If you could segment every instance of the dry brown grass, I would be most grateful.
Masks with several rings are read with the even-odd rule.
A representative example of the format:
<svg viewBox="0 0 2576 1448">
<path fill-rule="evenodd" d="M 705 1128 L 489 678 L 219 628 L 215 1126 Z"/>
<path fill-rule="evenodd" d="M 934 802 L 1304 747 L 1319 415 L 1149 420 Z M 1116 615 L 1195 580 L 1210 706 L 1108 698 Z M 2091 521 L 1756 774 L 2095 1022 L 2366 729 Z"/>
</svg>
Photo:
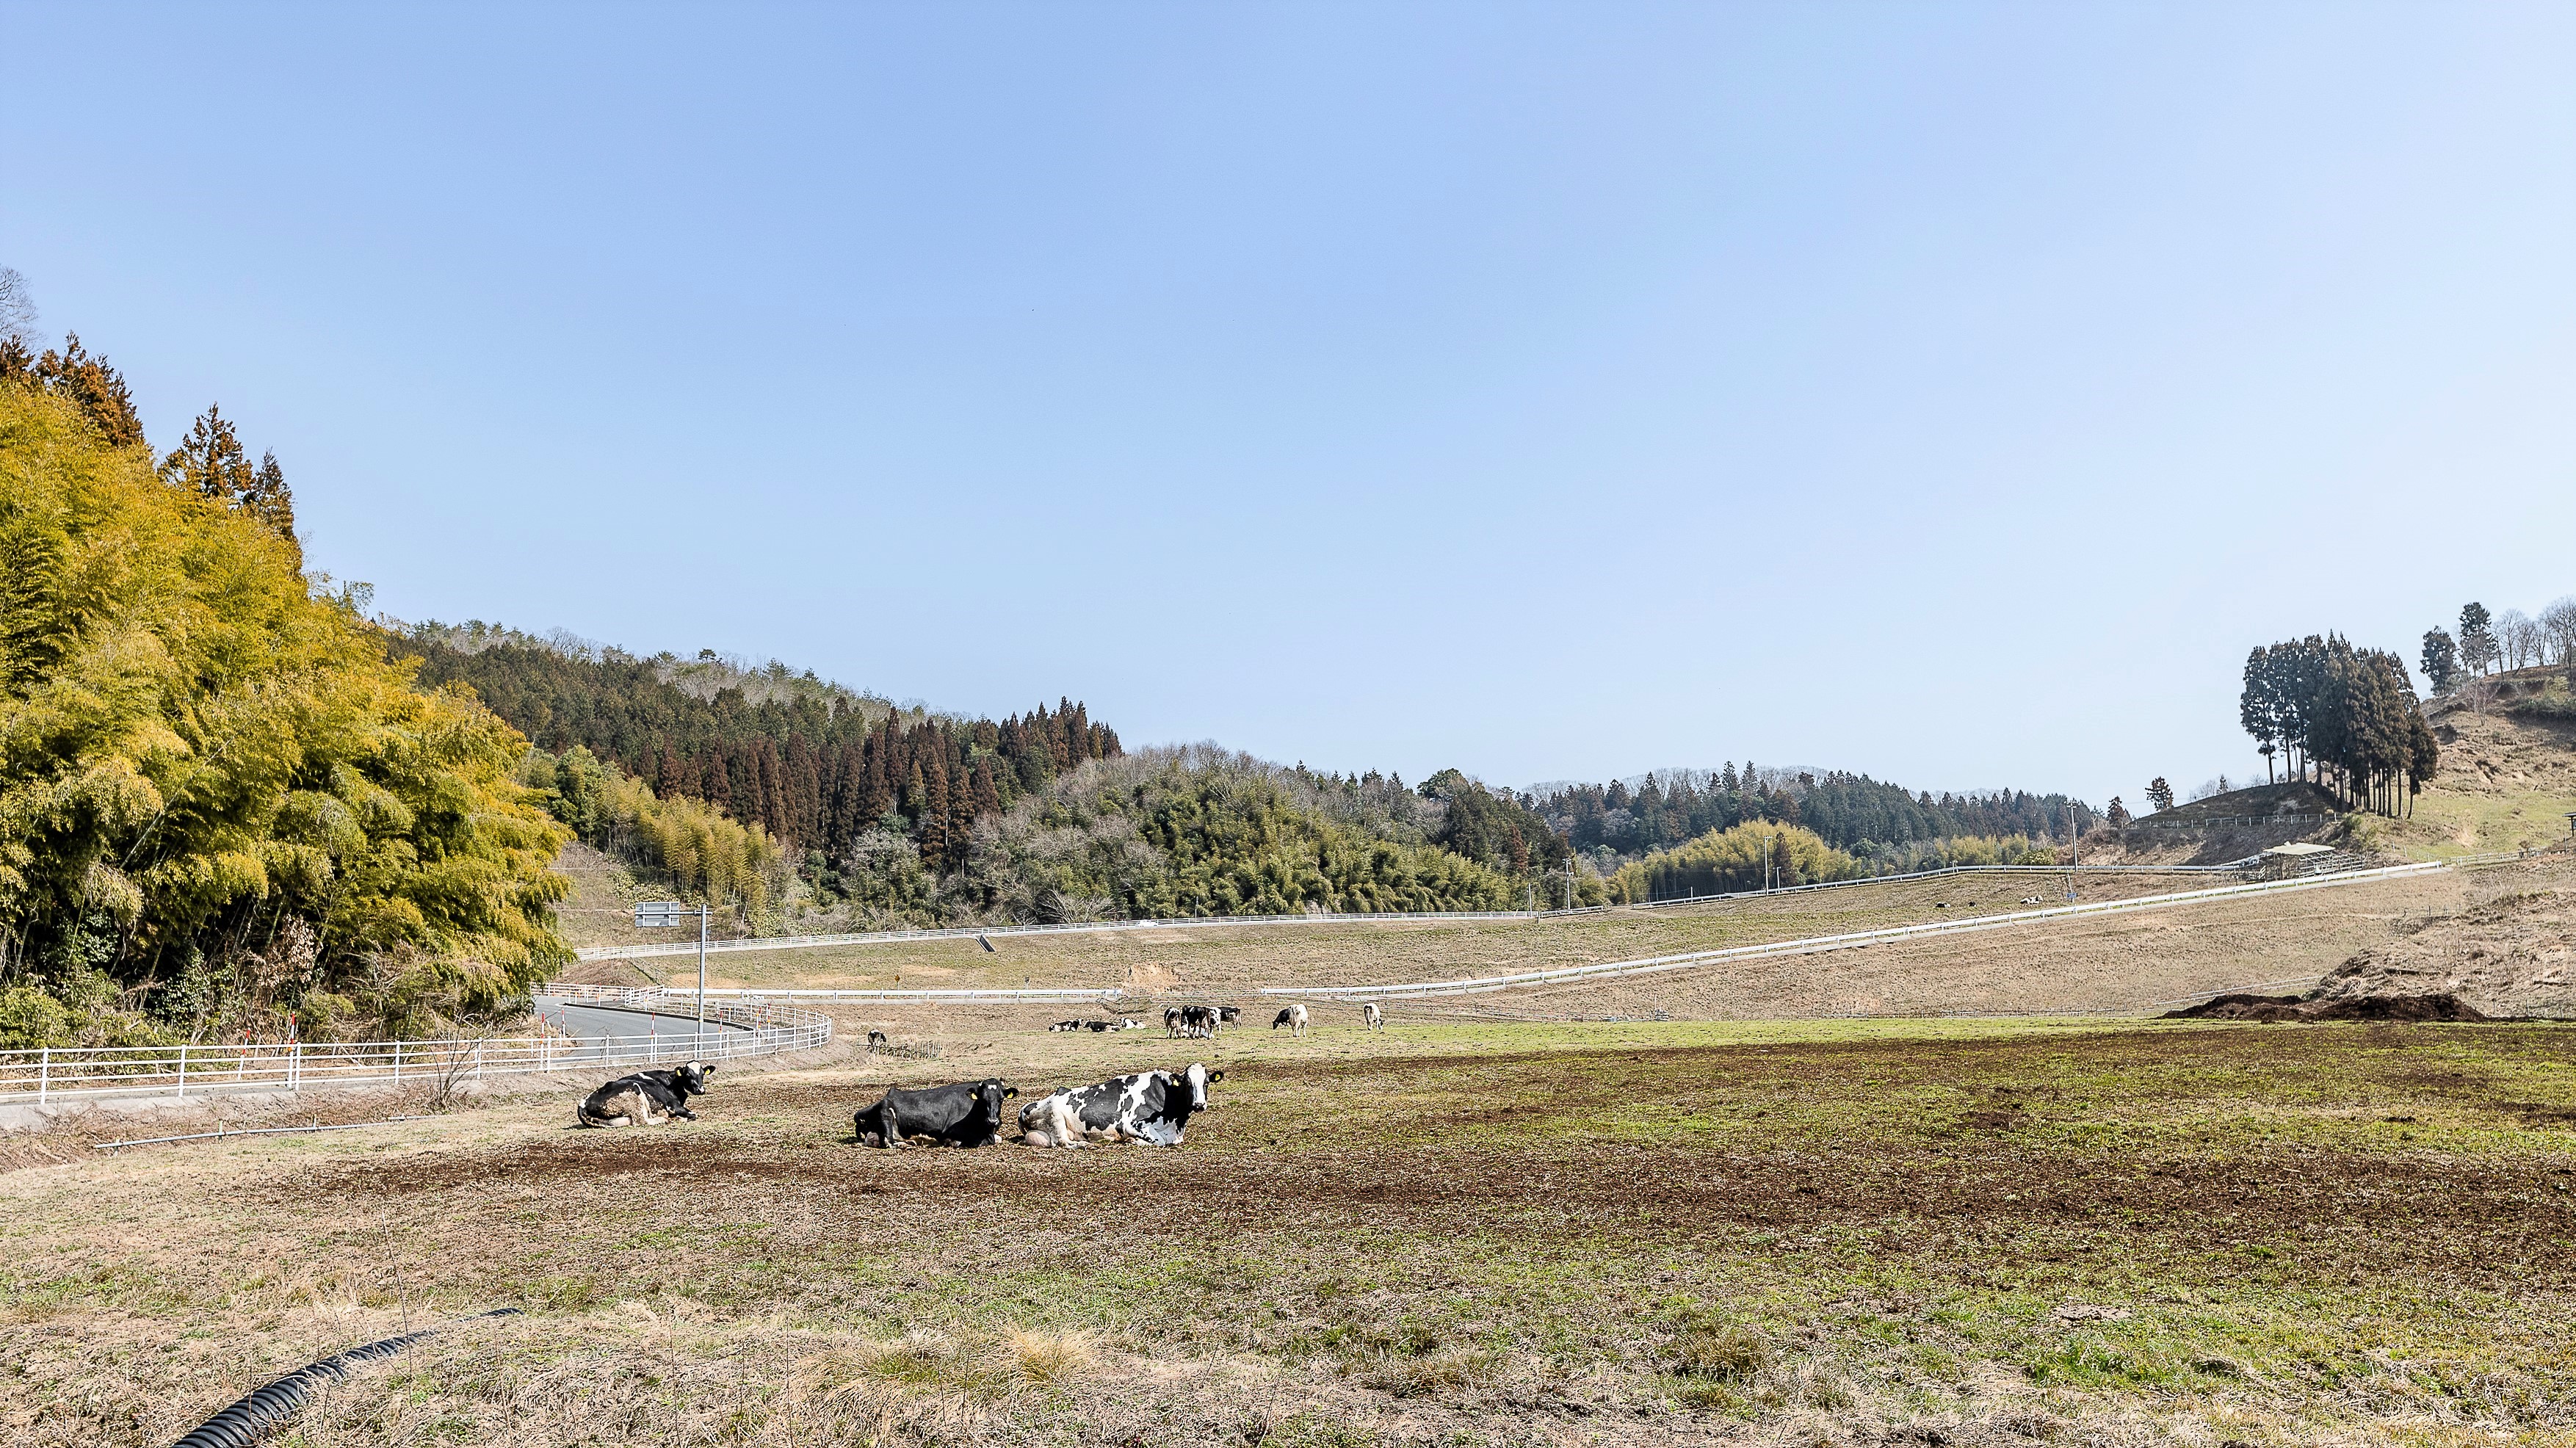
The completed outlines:
<svg viewBox="0 0 2576 1448">
<path fill-rule="evenodd" d="M 873 1088 L 850 1071 L 731 1078 L 697 1126 L 631 1133 L 565 1130 L 560 1101 L 526 1101 L 382 1132 L 182 1147 L 1 1176 L 0 1417 L 27 1444 L 158 1443 L 265 1377 L 351 1342 L 504 1302 L 530 1316 L 466 1326 L 353 1383 L 306 1429 L 306 1443 L 1024 1443 L 1885 1441 L 1930 1426 L 1954 1442 L 2469 1442 L 2575 1432 L 2565 1233 L 2576 1088 L 2568 1030 L 2535 1028 L 1851 1025 L 1416 1026 L 1409 1037 L 1217 1042 L 1230 1079 L 1184 1149 L 874 1153 L 848 1145 L 846 1111 Z M 1092 1071 L 1114 1043 L 1032 1037 L 1009 1046 L 1030 1085 Z"/>
<path fill-rule="evenodd" d="M 2563 1250 L 2576 1181 L 2576 1033 L 2559 1027 L 2224 1027 L 2071 1020 L 1649 1021 L 1652 1011 L 1781 1016 L 1838 1001 L 1996 1000 L 2022 1009 L 2321 970 L 2358 941 L 2431 938 L 2505 894 L 2555 887 L 2548 861 L 2506 871 L 1970 936 L 1749 969 L 1504 998 L 1530 1021 L 1477 1020 L 1496 1000 L 1401 1006 L 1383 1034 L 1333 1011 L 1302 1041 L 1256 1028 L 1211 1043 L 1043 1032 L 1048 1011 L 914 1011 L 888 1024 L 925 1053 L 722 1076 L 697 1125 L 631 1133 L 567 1130 L 573 1088 L 382 1131 L 206 1143 L 31 1165 L 0 1176 L 0 1425 L 27 1444 L 159 1444 L 263 1379 L 354 1342 L 503 1303 L 530 1315 L 470 1325 L 359 1376 L 301 1430 L 306 1444 L 1932 1443 L 2538 1443 L 2576 1436 L 2576 1287 Z M 999 1074 L 1027 1088 L 1200 1057 L 1229 1075 L 1183 1149 L 873 1153 L 849 1144 L 848 1113 L 890 1083 Z M 1217 950 L 1198 979 L 1244 981 L 1269 961 Z"/>
</svg>

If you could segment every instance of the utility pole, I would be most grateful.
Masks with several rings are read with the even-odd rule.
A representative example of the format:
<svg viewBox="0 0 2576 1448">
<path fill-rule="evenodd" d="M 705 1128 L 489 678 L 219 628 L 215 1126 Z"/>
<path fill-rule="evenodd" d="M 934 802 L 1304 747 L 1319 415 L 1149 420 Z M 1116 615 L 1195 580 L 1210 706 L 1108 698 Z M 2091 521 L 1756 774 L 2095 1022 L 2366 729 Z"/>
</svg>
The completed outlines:
<svg viewBox="0 0 2576 1448">
<path fill-rule="evenodd" d="M 2080 820 L 2075 803 L 2070 800 L 2069 809 L 2070 835 L 2070 866 L 2067 881 L 2066 899 L 2072 904 L 2077 899 L 2077 870 L 2080 866 Z"/>
<path fill-rule="evenodd" d="M 703 1054 L 707 993 L 707 955 L 710 927 L 710 906 L 703 901 L 697 910 L 700 933 L 698 956 L 698 982 L 696 1012 L 696 1039 L 692 1051 Z M 634 926 L 638 929 L 670 928 L 679 924 L 685 913 L 684 904 L 676 901 L 638 902 L 634 908 Z"/>
</svg>

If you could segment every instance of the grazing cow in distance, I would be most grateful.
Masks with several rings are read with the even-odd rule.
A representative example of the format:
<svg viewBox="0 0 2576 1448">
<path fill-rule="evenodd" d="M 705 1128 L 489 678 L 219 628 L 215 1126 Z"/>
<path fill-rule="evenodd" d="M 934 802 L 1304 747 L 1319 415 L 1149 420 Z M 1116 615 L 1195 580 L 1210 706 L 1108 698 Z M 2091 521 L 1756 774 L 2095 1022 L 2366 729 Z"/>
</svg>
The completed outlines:
<svg viewBox="0 0 2576 1448">
<path fill-rule="evenodd" d="M 1126 1018 L 1122 1017 L 1117 1028 L 1121 1031 L 1143 1029 L 1145 1022 L 1132 1018 Z"/>
<path fill-rule="evenodd" d="M 872 1054 L 891 1045 L 888 1036 L 881 1030 L 871 1028 L 867 1035 L 867 1049 Z"/>
<path fill-rule="evenodd" d="M 893 1088 L 874 1104 L 854 1114 L 854 1135 L 861 1144 L 885 1148 L 905 1148 L 913 1137 L 927 1138 L 935 1144 L 974 1148 L 992 1144 L 999 1136 L 1003 1119 L 1003 1102 L 1019 1093 L 996 1078 L 919 1089 Z"/>
<path fill-rule="evenodd" d="M 711 1067 L 693 1060 L 675 1069 L 639 1072 L 605 1083 L 576 1107 L 576 1125 L 587 1127 L 657 1126 L 673 1119 L 697 1119 L 685 1103 L 688 1096 L 705 1094 Z"/>
<path fill-rule="evenodd" d="M 1190 1037 L 1203 1038 L 1213 1036 L 1218 1021 L 1215 1008 L 1204 1006 L 1175 1006 L 1166 1008 L 1165 1017 L 1167 1037 Z"/>
<path fill-rule="evenodd" d="M 1078 1019 L 1059 1020 L 1048 1028 L 1050 1032 L 1070 1032 L 1077 1031 L 1083 1028 L 1084 1022 Z"/>
<path fill-rule="evenodd" d="M 1190 1115 L 1210 1109 L 1206 1087 L 1223 1079 L 1223 1073 L 1195 1063 L 1182 1070 L 1154 1070 L 1117 1077 L 1096 1085 L 1059 1089 L 1022 1107 L 1018 1118 L 1024 1142 L 1033 1147 L 1074 1148 L 1093 1142 L 1135 1141 L 1162 1146 L 1181 1146 Z"/>
<path fill-rule="evenodd" d="M 1364 1028 L 1372 1030 L 1382 1029 L 1384 1025 L 1384 1015 L 1379 1005 L 1375 1002 L 1367 1002 L 1362 1005 Z"/>
<path fill-rule="evenodd" d="M 1271 1027 L 1274 1031 L 1282 1027 L 1290 1028 L 1293 1035 L 1303 1035 L 1308 1028 L 1309 1016 L 1307 1007 L 1301 1003 L 1291 1005 L 1280 1010 L 1275 1017 Z"/>
<path fill-rule="evenodd" d="M 1090 1020 L 1082 1023 L 1082 1028 L 1091 1032 L 1098 1033 L 1118 1029 L 1117 1023 L 1101 1020 Z"/>
<path fill-rule="evenodd" d="M 1220 1027 L 1238 1024 L 1242 1013 L 1239 1006 L 1221 1006 L 1216 1008 L 1217 1019 L 1216 1025 Z"/>
<path fill-rule="evenodd" d="M 1179 1024 L 1184 1008 L 1177 1006 L 1166 1006 L 1163 1015 L 1167 1038 L 1176 1038 L 1180 1033 Z"/>
</svg>

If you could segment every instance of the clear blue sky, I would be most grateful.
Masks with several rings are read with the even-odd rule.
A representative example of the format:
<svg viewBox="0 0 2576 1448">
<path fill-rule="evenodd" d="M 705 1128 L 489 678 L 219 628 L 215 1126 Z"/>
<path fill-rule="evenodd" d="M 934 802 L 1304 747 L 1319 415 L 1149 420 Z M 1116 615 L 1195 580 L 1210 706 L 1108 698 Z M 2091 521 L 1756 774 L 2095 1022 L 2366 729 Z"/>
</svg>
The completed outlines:
<svg viewBox="0 0 2576 1448">
<path fill-rule="evenodd" d="M 560 627 L 629 647 L 774 655 L 892 695 L 994 714 L 1072 694 L 1134 743 L 1208 738 L 1284 761 L 1524 782 L 1745 758 L 1851 767 L 1920 786 L 2070 788 L 2094 799 L 2260 767 L 2233 723 L 2237 672 L 2250 645 L 2327 628 L 2405 652 L 2468 598 L 2535 609 L 2576 581 L 2576 5 L 1621 6 L 0 7 L 0 262 L 26 274 L 50 332 L 72 327 L 124 369 L 162 446 L 211 400 L 287 466 L 316 567 L 369 583 L 394 615 Z"/>
</svg>

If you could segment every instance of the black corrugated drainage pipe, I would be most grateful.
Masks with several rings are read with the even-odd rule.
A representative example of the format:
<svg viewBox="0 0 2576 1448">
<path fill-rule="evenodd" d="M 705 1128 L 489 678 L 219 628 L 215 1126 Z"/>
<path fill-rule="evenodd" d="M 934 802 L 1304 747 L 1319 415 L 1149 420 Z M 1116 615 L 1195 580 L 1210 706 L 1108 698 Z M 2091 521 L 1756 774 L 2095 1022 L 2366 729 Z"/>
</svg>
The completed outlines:
<svg viewBox="0 0 2576 1448">
<path fill-rule="evenodd" d="M 220 1412 L 176 1442 L 172 1448 L 247 1448 L 268 1438 L 311 1402 L 315 1388 L 324 1382 L 345 1380 L 349 1366 L 384 1358 L 438 1334 L 443 1328 L 432 1327 L 356 1347 L 306 1366 L 262 1386 Z M 520 1314 L 517 1308 L 501 1308 L 459 1321 Z"/>
</svg>

